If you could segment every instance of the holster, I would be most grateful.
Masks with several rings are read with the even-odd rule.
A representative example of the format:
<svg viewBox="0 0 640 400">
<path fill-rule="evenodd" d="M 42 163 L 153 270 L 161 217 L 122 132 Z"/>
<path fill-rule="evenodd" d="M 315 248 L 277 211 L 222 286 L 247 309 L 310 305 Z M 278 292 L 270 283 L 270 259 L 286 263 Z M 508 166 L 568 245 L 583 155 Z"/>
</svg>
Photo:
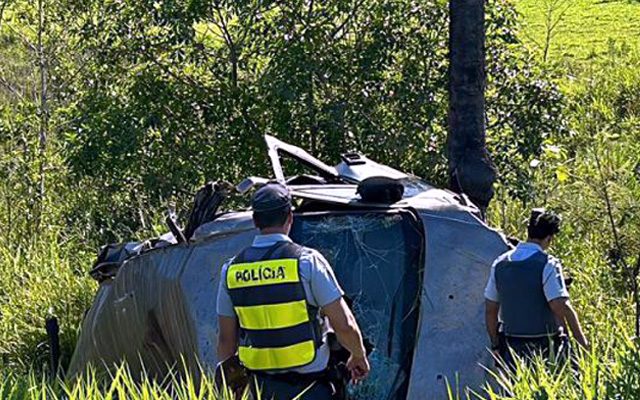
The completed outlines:
<svg viewBox="0 0 640 400">
<path fill-rule="evenodd" d="M 498 352 L 501 358 L 504 359 L 508 355 L 509 349 L 508 351 L 508 346 L 506 338 L 506 336 L 503 332 L 499 330 L 498 333 Z"/>
<path fill-rule="evenodd" d="M 332 400 L 345 400 L 347 397 L 347 393 L 346 388 L 351 376 L 349 371 L 346 366 L 345 362 L 341 362 L 337 364 L 329 365 L 327 371 L 327 379 L 333 388 L 333 393 Z"/>
<path fill-rule="evenodd" d="M 220 389 L 227 387 L 233 392 L 236 398 L 240 398 L 243 392 L 249 383 L 249 376 L 247 371 L 243 365 L 241 364 L 238 356 L 234 355 L 218 363 L 216 367 L 214 376 L 216 387 Z"/>
<path fill-rule="evenodd" d="M 346 364 L 350 355 L 349 351 L 344 348 L 339 342 L 334 332 L 329 332 L 327 336 L 330 350 L 330 357 L 327 372 L 327 378 L 332 385 L 334 390 L 334 394 L 332 398 L 335 400 L 343 400 L 347 399 L 347 386 L 352 376 L 346 366 Z M 364 344 L 367 356 L 374 350 L 374 346 L 368 338 L 363 337 Z"/>
</svg>

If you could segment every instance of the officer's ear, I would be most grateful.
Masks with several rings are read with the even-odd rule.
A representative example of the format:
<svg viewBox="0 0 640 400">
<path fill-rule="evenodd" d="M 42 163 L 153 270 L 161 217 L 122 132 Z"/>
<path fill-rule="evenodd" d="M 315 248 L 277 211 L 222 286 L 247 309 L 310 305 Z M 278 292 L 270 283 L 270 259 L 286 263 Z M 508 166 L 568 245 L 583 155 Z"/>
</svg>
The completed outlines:
<svg viewBox="0 0 640 400">
<path fill-rule="evenodd" d="M 292 226 L 293 222 L 293 212 L 291 208 L 288 213 L 287 221 L 287 225 L 290 226 Z"/>
</svg>

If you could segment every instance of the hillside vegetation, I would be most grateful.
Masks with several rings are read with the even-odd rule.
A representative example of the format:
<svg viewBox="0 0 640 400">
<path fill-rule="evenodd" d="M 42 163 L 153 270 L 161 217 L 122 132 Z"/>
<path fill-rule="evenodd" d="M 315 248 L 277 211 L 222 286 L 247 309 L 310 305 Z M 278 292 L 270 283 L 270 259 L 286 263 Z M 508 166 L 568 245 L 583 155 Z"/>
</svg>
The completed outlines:
<svg viewBox="0 0 640 400">
<path fill-rule="evenodd" d="M 40 383 L 48 358 L 44 319 L 54 314 L 62 323 L 63 367 L 69 360 L 84 311 L 90 304 L 97 285 L 86 274 L 101 243 L 151 237 L 167 231 L 161 222 L 166 206 L 175 205 L 183 218 L 196 188 L 209 179 L 236 181 L 248 175 L 269 174 L 261 134 L 268 133 L 301 146 L 331 163 L 343 149 L 357 148 L 378 161 L 417 174 L 437 184 L 446 183 L 444 145 L 446 137 L 447 5 L 446 1 L 318 1 L 310 11 L 306 2 L 288 2 L 266 9 L 263 2 L 156 1 L 138 2 L 52 0 L 0 2 L 0 398 L 104 398 L 93 381 L 73 387 Z M 524 237 L 523 223 L 531 207 L 545 205 L 563 214 L 565 224 L 552 249 L 574 280 L 570 292 L 594 347 L 591 354 L 579 354 L 577 370 L 550 371 L 543 366 L 520 369 L 516 377 L 483 395 L 495 399 L 634 399 L 640 391 L 640 363 L 634 323 L 640 243 L 640 2 L 556 1 L 567 10 L 556 27 L 545 59 L 544 0 L 492 1 L 487 4 L 488 142 L 500 176 L 489 222 L 511 236 Z M 117 385 L 118 396 L 141 390 L 121 379 Z M 188 389 L 181 398 L 198 398 Z"/>
<path fill-rule="evenodd" d="M 565 269 L 575 280 L 570 290 L 594 347 L 590 354 L 579 354 L 575 364 L 555 372 L 539 361 L 532 369 L 522 366 L 510 379 L 498 378 L 500 390 L 488 389 L 491 399 L 635 399 L 640 391 L 640 363 L 635 328 L 637 298 L 632 289 L 637 283 L 637 271 L 640 261 L 639 219 L 640 211 L 640 59 L 638 51 L 640 43 L 640 2 L 563 1 L 524 1 L 516 2 L 523 24 L 519 36 L 558 84 L 566 101 L 567 133 L 553 135 L 547 140 L 542 157 L 530 166 L 537 169 L 534 204 L 545 205 L 561 212 L 566 222 L 551 251 L 562 258 Z M 503 197 L 500 206 L 494 204 L 492 221 L 508 232 L 524 237 L 522 223 L 528 203 L 519 203 Z M 556 10 L 549 20 L 557 22 L 545 60 L 544 49 L 548 5 Z"/>
<path fill-rule="evenodd" d="M 537 52 L 543 52 L 548 36 L 551 36 L 548 54 L 549 60 L 564 61 L 567 66 L 585 65 L 606 57 L 613 46 L 624 46 L 638 50 L 640 43 L 640 2 L 629 0 L 515 0 L 516 9 L 523 15 L 522 22 L 523 26 L 520 36 L 525 44 Z"/>
</svg>

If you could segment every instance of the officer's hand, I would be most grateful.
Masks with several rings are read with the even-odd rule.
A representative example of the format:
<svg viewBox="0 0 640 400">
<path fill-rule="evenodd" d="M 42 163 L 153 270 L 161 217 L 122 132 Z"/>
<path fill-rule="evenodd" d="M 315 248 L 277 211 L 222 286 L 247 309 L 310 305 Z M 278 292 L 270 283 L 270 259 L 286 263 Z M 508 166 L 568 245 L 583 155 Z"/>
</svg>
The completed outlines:
<svg viewBox="0 0 640 400">
<path fill-rule="evenodd" d="M 356 384 L 362 380 L 366 378 L 370 370 L 370 366 L 366 355 L 362 356 L 355 356 L 351 355 L 348 360 L 346 366 L 351 374 L 351 379 L 352 383 Z"/>
</svg>

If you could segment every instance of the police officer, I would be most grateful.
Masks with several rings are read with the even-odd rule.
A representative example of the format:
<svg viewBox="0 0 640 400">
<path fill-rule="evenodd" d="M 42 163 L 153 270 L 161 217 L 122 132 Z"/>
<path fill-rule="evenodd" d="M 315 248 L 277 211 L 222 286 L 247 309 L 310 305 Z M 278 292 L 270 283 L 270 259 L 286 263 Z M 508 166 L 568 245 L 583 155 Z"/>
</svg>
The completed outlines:
<svg viewBox="0 0 640 400">
<path fill-rule="evenodd" d="M 562 356 L 567 346 L 565 333 L 567 326 L 577 342 L 584 348 L 588 348 L 589 344 L 583 332 L 577 315 L 570 302 L 559 259 L 546 253 L 555 235 L 559 233 L 561 220 L 556 214 L 542 209 L 533 209 L 528 226 L 528 238 L 526 242 L 520 243 L 512 250 L 498 257 L 493 264 L 485 291 L 486 307 L 486 325 L 494 354 L 501 356 L 509 368 L 515 365 L 510 351 L 527 360 L 535 353 L 542 353 L 545 358 L 553 354 Z M 498 332 L 498 328 L 501 323 L 503 332 Z"/>
<path fill-rule="evenodd" d="M 318 251 L 295 244 L 288 236 L 293 220 L 291 197 L 287 188 L 279 183 L 269 183 L 258 190 L 252 198 L 253 220 L 260 233 L 254 239 L 252 246 L 245 249 L 223 266 L 217 302 L 217 311 L 219 320 L 218 359 L 225 360 L 237 352 L 241 362 L 260 391 L 262 398 L 279 400 L 292 399 L 304 392 L 301 399 L 310 400 L 332 398 L 333 387 L 326 377 L 329 349 L 326 338 L 327 318 L 340 343 L 351 353 L 347 365 L 354 383 L 365 378 L 370 369 L 358 324 L 343 298 L 343 292 L 330 265 Z"/>
</svg>

